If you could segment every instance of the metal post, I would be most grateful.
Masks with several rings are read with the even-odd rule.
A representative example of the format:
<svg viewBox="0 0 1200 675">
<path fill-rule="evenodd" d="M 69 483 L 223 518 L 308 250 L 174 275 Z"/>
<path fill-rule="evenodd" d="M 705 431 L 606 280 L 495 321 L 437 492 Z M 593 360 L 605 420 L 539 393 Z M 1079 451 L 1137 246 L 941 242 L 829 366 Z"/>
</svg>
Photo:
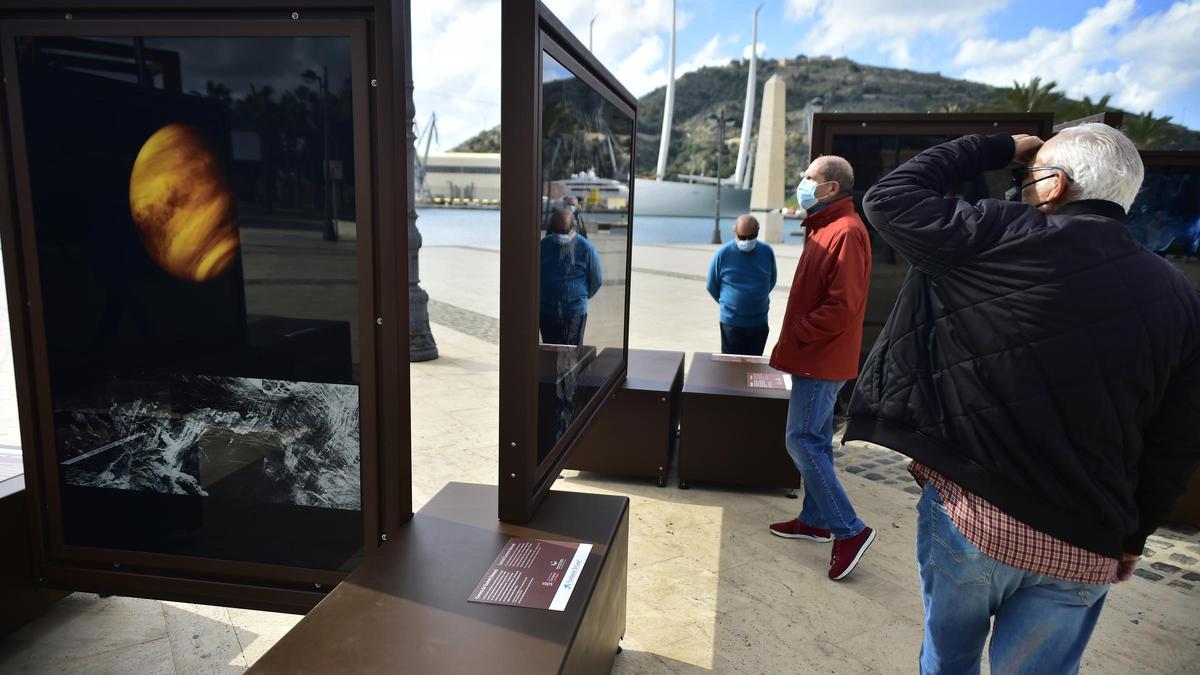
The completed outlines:
<svg viewBox="0 0 1200 675">
<path fill-rule="evenodd" d="M 336 241 L 338 237 L 332 214 L 330 157 L 330 137 L 328 127 L 328 69 L 323 64 L 322 69 L 321 94 L 322 120 L 323 164 L 322 168 L 323 182 L 324 211 L 323 238 L 327 241 Z"/>
<path fill-rule="evenodd" d="M 414 85 L 410 66 L 406 70 L 406 123 L 409 152 L 409 179 L 406 185 L 408 212 L 409 304 L 409 362 L 429 361 L 438 358 L 438 349 L 430 328 L 428 309 L 429 296 L 419 285 L 419 250 L 422 244 L 422 238 L 416 225 L 417 217 L 415 206 L 415 176 L 414 163 L 416 152 Z"/>
<path fill-rule="evenodd" d="M 717 118 L 718 132 L 718 143 L 716 161 L 716 200 L 715 205 L 716 209 L 714 217 L 714 225 L 711 243 L 717 245 L 721 244 L 720 221 L 720 212 L 721 178 L 722 173 L 721 164 L 721 157 L 724 145 L 724 135 L 726 120 L 723 109 L 721 109 L 718 114 Z"/>
</svg>

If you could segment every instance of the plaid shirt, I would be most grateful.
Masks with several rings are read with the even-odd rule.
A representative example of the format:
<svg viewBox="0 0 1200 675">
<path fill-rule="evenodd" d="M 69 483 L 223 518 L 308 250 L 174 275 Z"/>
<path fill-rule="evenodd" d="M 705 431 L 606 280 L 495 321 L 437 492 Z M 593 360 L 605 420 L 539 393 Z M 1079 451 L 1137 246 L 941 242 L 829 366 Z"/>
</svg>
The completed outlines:
<svg viewBox="0 0 1200 675">
<path fill-rule="evenodd" d="M 1010 566 L 1030 572 L 1065 580 L 1088 584 L 1110 584 L 1116 582 L 1119 561 L 1075 546 L 1041 532 L 1009 515 L 980 497 L 968 491 L 926 466 L 914 461 L 910 464 L 909 471 L 921 486 L 931 481 L 939 493 L 950 519 L 968 541 L 986 555 Z"/>
</svg>

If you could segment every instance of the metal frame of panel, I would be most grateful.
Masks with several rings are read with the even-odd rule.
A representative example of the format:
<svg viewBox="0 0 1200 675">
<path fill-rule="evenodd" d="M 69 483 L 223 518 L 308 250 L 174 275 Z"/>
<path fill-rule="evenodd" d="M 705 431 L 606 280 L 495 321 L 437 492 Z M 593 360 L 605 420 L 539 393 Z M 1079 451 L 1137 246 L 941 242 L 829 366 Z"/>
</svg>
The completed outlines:
<svg viewBox="0 0 1200 675">
<path fill-rule="evenodd" d="M 356 218 L 359 224 L 357 274 L 361 362 L 360 397 L 363 545 L 366 553 L 411 517 L 410 413 L 407 368 L 408 331 L 407 244 L 408 190 L 394 188 L 411 182 L 406 87 L 411 79 L 408 0 L 186 0 L 169 6 L 147 0 L 74 0 L 68 7 L 37 0 L 9 0 L 0 12 L 4 76 L 0 116 L 0 200 L 5 218 L 0 222 L 27 483 L 34 565 L 39 583 L 59 588 L 304 612 L 345 576 L 344 572 L 64 545 L 56 465 L 45 331 L 14 46 L 16 35 L 109 36 L 338 36 L 351 38 L 355 169 L 360 178 Z"/>
<path fill-rule="evenodd" d="M 504 521 L 523 522 L 529 520 L 548 491 L 576 440 L 626 373 L 627 359 L 581 412 L 543 462 L 537 462 L 537 419 L 539 287 L 538 242 L 529 225 L 541 220 L 541 116 L 542 88 L 541 55 L 544 50 L 633 119 L 632 151 L 636 157 L 637 100 L 542 3 L 532 0 L 514 0 L 503 2 L 501 28 L 503 36 L 501 75 L 503 96 L 501 101 L 503 170 L 501 176 L 501 313 L 503 324 L 500 344 L 499 517 Z M 631 180 L 629 196 L 630 227 L 627 249 L 631 254 L 634 188 Z M 626 283 L 624 342 L 627 351 L 630 289 Z M 626 280 L 631 272 L 631 255 L 626 255 Z"/>
</svg>

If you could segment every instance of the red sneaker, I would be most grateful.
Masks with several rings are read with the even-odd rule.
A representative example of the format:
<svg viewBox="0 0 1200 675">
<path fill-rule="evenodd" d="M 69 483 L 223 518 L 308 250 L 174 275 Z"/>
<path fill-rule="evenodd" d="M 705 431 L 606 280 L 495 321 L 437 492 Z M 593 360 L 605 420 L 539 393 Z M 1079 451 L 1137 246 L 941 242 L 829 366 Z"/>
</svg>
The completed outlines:
<svg viewBox="0 0 1200 675">
<path fill-rule="evenodd" d="M 777 536 L 793 539 L 802 539 L 822 543 L 833 541 L 831 530 L 815 528 L 805 525 L 797 518 L 789 521 L 771 524 L 769 528 L 771 533 Z"/>
<path fill-rule="evenodd" d="M 866 527 L 863 531 L 851 538 L 836 540 L 832 548 L 829 578 L 833 580 L 840 580 L 846 577 L 854 570 L 864 553 L 874 540 L 877 534 L 871 527 Z"/>
</svg>

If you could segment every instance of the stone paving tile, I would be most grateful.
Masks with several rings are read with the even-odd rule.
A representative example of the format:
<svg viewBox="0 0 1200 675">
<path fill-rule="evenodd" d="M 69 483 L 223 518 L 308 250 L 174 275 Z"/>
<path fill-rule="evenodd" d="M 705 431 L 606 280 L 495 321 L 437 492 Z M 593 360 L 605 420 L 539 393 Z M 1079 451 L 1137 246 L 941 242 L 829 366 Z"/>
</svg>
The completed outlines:
<svg viewBox="0 0 1200 675">
<path fill-rule="evenodd" d="M 1171 524 L 1159 529 L 1147 542 L 1147 548 L 1136 572 L 1142 579 L 1166 585 L 1189 596 L 1200 597 L 1200 529 L 1192 526 Z M 910 494 L 919 495 L 920 491 L 908 472 L 909 459 L 901 454 L 873 445 L 855 443 L 838 447 L 839 456 L 835 452 L 835 462 L 840 469 L 878 483 L 902 490 Z"/>
</svg>

